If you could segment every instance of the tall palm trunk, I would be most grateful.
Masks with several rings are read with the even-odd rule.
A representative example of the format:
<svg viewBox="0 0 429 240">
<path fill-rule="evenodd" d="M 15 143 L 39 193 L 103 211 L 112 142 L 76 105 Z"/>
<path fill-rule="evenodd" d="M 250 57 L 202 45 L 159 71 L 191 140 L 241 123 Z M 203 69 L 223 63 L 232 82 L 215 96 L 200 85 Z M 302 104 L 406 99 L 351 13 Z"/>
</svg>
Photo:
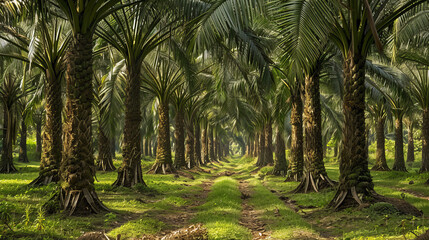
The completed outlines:
<svg viewBox="0 0 429 240">
<path fill-rule="evenodd" d="M 392 169 L 396 171 L 407 171 L 405 164 L 404 154 L 403 149 L 403 131 L 402 116 L 398 116 L 395 121 L 395 159 L 394 164 Z"/>
<path fill-rule="evenodd" d="M 258 151 L 259 147 L 258 149 L 259 139 L 259 135 L 257 132 L 255 135 L 254 142 L 254 146 L 253 157 L 257 157 L 258 155 Z"/>
<path fill-rule="evenodd" d="M 258 157 L 257 161 L 256 166 L 260 167 L 264 166 L 265 160 L 266 155 L 265 154 L 265 134 L 265 129 L 263 128 L 260 133 L 259 138 Z"/>
<path fill-rule="evenodd" d="M 386 161 L 385 150 L 385 138 L 384 129 L 385 121 L 385 117 L 383 116 L 384 117 L 379 117 L 376 121 L 376 138 L 377 142 L 376 151 L 376 162 L 372 169 L 374 171 L 390 171 Z"/>
<path fill-rule="evenodd" d="M 254 148 L 254 142 L 252 137 L 249 137 L 249 144 L 248 142 L 249 146 L 249 151 L 248 156 L 251 157 L 253 156 Z"/>
<path fill-rule="evenodd" d="M 302 192 L 306 193 L 309 191 L 313 191 L 317 192 L 321 189 L 334 187 L 334 183 L 328 178 L 325 168 L 323 160 L 322 131 L 321 110 L 319 86 L 319 71 L 317 68 L 312 75 L 307 75 L 305 78 L 305 95 L 304 120 L 305 142 L 305 161 L 306 171 L 300 185 L 293 192 Z"/>
<path fill-rule="evenodd" d="M 410 122 L 407 124 L 408 135 L 407 140 L 408 138 L 407 158 L 407 162 L 410 163 L 414 162 L 415 161 L 414 150 L 414 146 L 413 129 L 413 125 L 414 125 L 412 121 L 408 121 Z"/>
<path fill-rule="evenodd" d="M 2 153 L 0 165 L 0 173 L 12 173 L 17 171 L 17 170 L 14 166 L 13 162 L 13 158 L 12 151 L 13 153 L 12 138 L 11 130 L 12 128 L 12 123 L 10 113 L 7 106 L 4 106 L 3 111 L 4 116 L 3 129 L 3 134 Z"/>
<path fill-rule="evenodd" d="M 110 140 L 106 135 L 101 127 L 99 127 L 98 140 L 98 147 L 99 151 L 98 152 L 97 167 L 99 170 L 106 171 L 112 171 L 116 170 L 116 169 L 113 164 L 113 159 L 111 153 L 111 144 Z"/>
<path fill-rule="evenodd" d="M 422 165 L 420 171 L 421 172 L 428 172 L 429 170 L 429 109 L 425 108 L 424 110 L 423 108 L 423 114 L 422 133 Z"/>
<path fill-rule="evenodd" d="M 214 142 L 213 129 L 209 127 L 208 133 L 209 133 L 208 139 L 209 161 L 216 161 L 216 159 L 214 147 Z"/>
<path fill-rule="evenodd" d="M 209 161 L 209 151 L 208 140 L 207 131 L 207 127 L 204 127 L 202 133 L 201 139 L 202 143 L 202 154 L 203 160 L 202 158 L 203 164 L 207 164 Z"/>
<path fill-rule="evenodd" d="M 61 195 L 60 198 L 64 211 L 71 215 L 75 213 L 80 214 L 87 214 L 93 212 L 98 212 L 103 209 L 108 210 L 98 198 L 94 188 L 94 183 L 95 169 L 92 144 L 92 133 L 91 128 L 92 120 L 91 115 L 93 95 L 92 89 L 92 50 L 93 46 L 92 41 L 92 34 L 85 34 L 75 33 L 68 50 L 67 57 L 66 79 L 67 85 L 66 118 L 64 126 L 64 147 L 63 156 L 60 168 Z"/>
<path fill-rule="evenodd" d="M 115 138 L 114 136 L 110 139 L 111 143 L 110 141 L 111 147 L 111 152 L 112 158 L 116 158 L 116 147 Z"/>
<path fill-rule="evenodd" d="M 131 187 L 137 184 L 141 184 L 146 185 L 142 177 L 141 160 L 141 147 L 140 143 L 141 139 L 140 126 L 141 121 L 140 100 L 140 65 L 132 66 L 127 66 L 127 77 L 125 93 L 125 119 L 123 143 L 122 149 L 123 157 L 123 161 L 121 166 L 118 171 L 118 175 L 117 180 L 112 184 L 115 186 Z"/>
<path fill-rule="evenodd" d="M 45 110 L 46 114 L 45 119 L 45 127 L 43 135 L 43 139 L 42 154 L 41 158 L 39 176 L 29 184 L 34 186 L 46 185 L 52 182 L 57 182 L 60 180 L 59 171 L 60 165 L 62 158 L 63 144 L 62 137 L 63 133 L 62 120 L 62 111 L 63 107 L 61 89 L 61 78 L 57 76 L 53 76 L 49 71 L 46 71 L 45 94 Z"/>
<path fill-rule="evenodd" d="M 263 164 L 264 166 L 268 165 L 272 165 L 274 163 L 273 156 L 272 136 L 272 126 L 271 121 L 268 121 L 268 122 L 265 127 L 265 142 L 264 140 L 265 146 L 265 161 Z"/>
<path fill-rule="evenodd" d="M 289 174 L 287 180 L 290 181 L 300 181 L 302 177 L 303 173 L 304 158 L 303 155 L 303 124 L 302 120 L 303 108 L 302 104 L 301 93 L 298 86 L 298 89 L 292 94 L 291 98 L 292 102 L 291 117 L 291 127 L 292 125 L 291 134 L 291 151 L 290 149 L 291 157 L 289 167 Z"/>
<path fill-rule="evenodd" d="M 187 133 L 185 143 L 185 152 L 187 167 L 190 169 L 194 167 L 195 167 L 194 150 L 194 130 L 192 120 L 189 121 L 187 128 Z"/>
<path fill-rule="evenodd" d="M 280 131 L 277 131 L 276 138 L 276 146 L 274 166 L 273 171 L 273 175 L 280 176 L 285 176 L 287 171 L 287 166 L 285 150 L 285 142 L 282 135 Z"/>
<path fill-rule="evenodd" d="M 221 161 L 223 157 L 222 155 L 221 140 L 219 136 L 217 136 L 215 141 L 216 147 L 217 158 L 220 162 Z"/>
<path fill-rule="evenodd" d="M 28 163 L 29 161 L 27 153 L 27 126 L 25 122 L 25 113 L 22 117 L 21 124 L 21 132 L 20 145 L 19 156 L 18 161 L 25 163 Z"/>
<path fill-rule="evenodd" d="M 175 152 L 174 167 L 178 169 L 186 167 L 185 152 L 185 141 L 184 122 L 184 118 L 182 110 L 178 109 L 178 110 L 175 117 Z"/>
<path fill-rule="evenodd" d="M 354 53 L 350 50 L 344 60 L 343 70 L 344 76 L 344 87 L 343 108 L 344 120 L 342 148 L 341 150 L 339 187 L 336 194 L 330 204 L 331 207 L 338 208 L 352 206 L 357 203 L 360 204 L 362 200 L 357 195 L 362 194 L 361 196 L 370 196 L 374 186 L 372 180 L 368 167 L 368 160 L 365 151 L 366 140 L 365 135 L 365 65 L 366 57 L 359 54 L 359 49 L 355 49 Z"/>
<path fill-rule="evenodd" d="M 42 119 L 40 118 L 41 119 L 36 119 L 35 123 L 36 125 L 36 156 L 37 160 L 41 160 L 42 150 Z"/>
<path fill-rule="evenodd" d="M 202 164 L 201 151 L 201 133 L 200 124 L 196 122 L 194 134 L 195 138 L 194 139 L 194 158 L 197 165 L 201 165 Z"/>
<path fill-rule="evenodd" d="M 170 135 L 169 112 L 169 105 L 168 101 L 165 102 L 160 102 L 158 109 L 159 118 L 158 135 L 156 146 L 157 146 L 156 151 L 156 160 L 154 164 L 149 172 L 157 174 L 160 173 L 166 174 L 169 173 L 173 173 L 177 170 L 173 167 L 171 154 Z"/>
</svg>

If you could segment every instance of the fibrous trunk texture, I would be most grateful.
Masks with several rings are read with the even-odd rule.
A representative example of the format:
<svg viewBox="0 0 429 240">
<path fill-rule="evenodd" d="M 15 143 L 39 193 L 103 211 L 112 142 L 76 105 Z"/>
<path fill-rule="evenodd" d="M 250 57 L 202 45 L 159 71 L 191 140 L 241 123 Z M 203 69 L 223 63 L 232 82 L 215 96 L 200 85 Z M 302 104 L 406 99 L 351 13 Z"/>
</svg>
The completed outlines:
<svg viewBox="0 0 429 240">
<path fill-rule="evenodd" d="M 207 127 L 204 127 L 202 133 L 201 139 L 202 143 L 202 154 L 203 160 L 202 158 L 203 164 L 207 164 L 209 161 L 209 151 L 208 140 L 207 131 Z"/>
<path fill-rule="evenodd" d="M 140 143 L 141 139 L 140 122 L 141 124 L 140 97 L 140 66 L 132 66 L 127 64 L 127 78 L 125 92 L 125 119 L 122 150 L 123 158 L 122 166 L 118 170 L 118 175 L 117 180 L 112 184 L 115 186 L 131 187 L 137 184 L 141 184 L 146 185 L 143 179 L 141 165 L 141 147 Z"/>
<path fill-rule="evenodd" d="M 27 127 L 25 121 L 25 115 L 22 116 L 21 125 L 21 132 L 20 145 L 19 156 L 18 161 L 25 163 L 28 163 L 29 161 L 27 153 Z"/>
<path fill-rule="evenodd" d="M 175 138 L 175 153 L 174 164 L 175 168 L 179 169 L 184 168 L 186 167 L 185 152 L 185 139 L 184 118 L 183 113 L 180 109 L 176 112 L 175 121 L 175 130 L 174 134 Z"/>
<path fill-rule="evenodd" d="M 376 122 L 376 138 L 377 142 L 376 149 L 376 162 L 372 169 L 374 171 L 390 171 L 386 161 L 385 150 L 385 137 L 384 132 L 385 116 L 378 118 Z"/>
<path fill-rule="evenodd" d="M 217 136 L 215 141 L 216 145 L 217 152 L 216 150 L 217 156 L 217 158 L 220 162 L 223 158 L 222 153 L 221 140 L 219 136 Z"/>
<path fill-rule="evenodd" d="M 251 156 L 249 157 L 253 156 L 254 148 L 254 142 L 252 137 L 249 137 L 249 144 L 248 142 L 249 146 L 249 151 L 248 156 Z"/>
<path fill-rule="evenodd" d="M 214 142 L 213 129 L 211 128 L 209 128 L 208 133 L 208 139 L 209 161 L 216 161 L 216 158 L 214 150 Z"/>
<path fill-rule="evenodd" d="M 276 135 L 276 146 L 274 166 L 273 171 L 273 175 L 280 176 L 286 176 L 287 168 L 286 156 L 285 151 L 285 142 L 281 133 L 281 132 L 278 131 Z"/>
<path fill-rule="evenodd" d="M 408 129 L 408 135 L 407 140 L 408 138 L 407 158 L 407 162 L 411 163 L 415 161 L 414 150 L 414 146 L 413 129 L 413 123 L 410 121 L 407 127 Z"/>
<path fill-rule="evenodd" d="M 334 184 L 327 175 L 324 165 L 323 158 L 322 133 L 321 108 L 319 86 L 319 74 L 318 70 L 315 70 L 312 76 L 308 75 L 305 78 L 305 93 L 304 120 L 305 142 L 305 153 L 304 155 L 306 171 L 300 185 L 293 192 L 302 192 L 306 193 L 310 191 L 318 192 L 321 189 L 334 187 Z"/>
<path fill-rule="evenodd" d="M 197 165 L 201 165 L 202 164 L 201 151 L 201 131 L 199 123 L 198 122 L 195 126 L 195 130 L 194 135 L 195 136 L 194 141 L 194 158 Z"/>
<path fill-rule="evenodd" d="M 265 158 L 265 133 L 264 129 L 262 129 L 259 136 L 258 157 L 256 164 L 256 166 L 260 167 L 264 166 Z"/>
<path fill-rule="evenodd" d="M 396 171 L 407 171 L 405 164 L 404 154 L 403 149 L 403 129 L 402 116 L 396 118 L 395 123 L 395 159 L 394 164 L 392 169 Z"/>
<path fill-rule="evenodd" d="M 94 188 L 95 167 L 93 153 L 91 123 L 92 125 L 91 111 L 93 95 L 92 89 L 92 77 L 93 73 L 92 66 L 92 34 L 85 34 L 75 33 L 69 47 L 67 55 L 66 81 L 67 83 L 66 94 L 67 98 L 66 105 L 66 118 L 64 126 L 64 149 L 60 169 L 60 181 L 61 185 L 60 200 L 64 212 L 70 215 L 75 214 L 83 214 L 96 213 L 107 209 L 98 198 Z"/>
<path fill-rule="evenodd" d="M 345 59 L 343 67 L 344 77 L 344 85 L 343 108 L 344 119 L 342 147 L 341 150 L 339 188 L 329 205 L 334 208 L 344 208 L 361 204 L 366 197 L 374 194 L 372 178 L 369 171 L 367 155 L 365 151 L 366 140 L 365 133 L 365 63 L 366 59 L 355 52 L 354 54 L 350 51 Z"/>
<path fill-rule="evenodd" d="M 186 133 L 187 133 L 185 141 L 185 155 L 187 167 L 190 169 L 194 167 L 195 167 L 194 150 L 194 134 L 193 125 L 191 121 L 190 121 L 187 126 L 187 130 Z"/>
<path fill-rule="evenodd" d="M 258 156 L 258 152 L 259 138 L 259 134 L 256 133 L 255 135 L 254 142 L 253 157 L 257 157 Z"/>
<path fill-rule="evenodd" d="M 98 139 L 98 149 L 99 149 L 97 161 L 97 166 L 98 170 L 107 171 L 112 171 L 116 170 L 115 166 L 113 164 L 113 159 L 111 153 L 111 144 L 110 140 L 106 135 L 101 127 L 99 128 Z"/>
<path fill-rule="evenodd" d="M 110 139 L 111 143 L 110 142 L 111 146 L 110 148 L 111 150 L 111 154 L 112 158 L 116 158 L 116 149 L 115 136 L 114 136 Z"/>
<path fill-rule="evenodd" d="M 169 112 L 169 105 L 168 101 L 166 102 L 160 102 L 158 109 L 159 119 L 158 134 L 156 156 L 156 160 L 154 164 L 149 172 L 156 174 L 163 173 L 161 174 L 173 173 L 177 172 L 173 165 L 172 160 L 171 154 L 170 135 Z"/>
<path fill-rule="evenodd" d="M 4 106 L 3 113 L 4 113 L 3 134 L 2 154 L 1 158 L 0 167 L 0 173 L 12 173 L 17 171 L 17 170 L 14 166 L 13 162 L 13 158 L 12 151 L 13 153 L 12 139 L 12 135 L 10 131 L 12 128 L 11 124 L 12 125 L 10 117 L 10 113 L 7 108 L 7 106 Z"/>
<path fill-rule="evenodd" d="M 265 146 L 265 161 L 262 166 L 271 165 L 274 163 L 273 159 L 273 155 L 272 136 L 272 125 L 270 120 L 266 125 L 265 128 L 265 142 L 264 140 Z"/>
<path fill-rule="evenodd" d="M 301 181 L 303 174 L 304 157 L 303 156 L 303 125 L 302 118 L 303 110 L 301 94 L 298 86 L 298 90 L 294 91 L 291 97 L 292 101 L 291 118 L 291 127 L 292 125 L 291 134 L 291 151 L 290 149 L 291 157 L 289 166 L 289 171 L 288 176 L 286 180 L 291 181 Z"/>
<path fill-rule="evenodd" d="M 42 131 L 42 121 L 41 119 L 37 119 L 36 122 L 36 156 L 37 160 L 41 160 L 42 148 L 42 135 L 41 137 Z"/>
<path fill-rule="evenodd" d="M 428 172 L 429 170 L 429 109 L 425 108 L 427 109 L 423 109 L 423 114 L 422 133 L 422 165 L 420 171 L 421 172 Z"/>
<path fill-rule="evenodd" d="M 43 138 L 42 154 L 41 158 L 39 176 L 29 184 L 35 186 L 46 185 L 52 182 L 59 182 L 59 169 L 62 157 L 63 144 L 62 137 L 63 132 L 62 121 L 62 110 L 63 108 L 61 90 L 61 79 L 57 76 L 52 76 L 48 70 L 46 73 L 45 92 L 45 110 L 46 114 L 45 119 L 45 127 L 42 138 Z"/>
</svg>

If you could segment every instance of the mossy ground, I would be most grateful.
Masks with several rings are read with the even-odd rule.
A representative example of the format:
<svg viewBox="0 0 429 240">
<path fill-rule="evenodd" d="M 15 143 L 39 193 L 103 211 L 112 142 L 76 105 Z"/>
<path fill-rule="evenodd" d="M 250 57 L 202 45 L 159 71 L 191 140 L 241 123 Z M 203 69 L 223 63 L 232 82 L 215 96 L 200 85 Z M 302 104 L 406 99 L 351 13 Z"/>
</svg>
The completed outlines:
<svg viewBox="0 0 429 240">
<path fill-rule="evenodd" d="M 38 176 L 39 162 L 33 161 L 27 164 L 15 163 L 20 173 L 0 175 L 0 209 L 10 215 L 8 222 L 13 232 L 5 224 L 0 224 L 0 239 L 74 239 L 88 231 L 104 231 L 113 238 L 118 234 L 122 235 L 121 239 L 141 237 L 143 235 L 160 235 L 175 229 L 176 225 L 165 219 L 179 214 L 183 211 L 190 211 L 189 224 L 202 222 L 208 230 L 210 239 L 251 239 L 251 231 L 239 223 L 242 209 L 241 193 L 238 186 L 244 182 L 251 193 L 248 203 L 259 214 L 258 219 L 265 223 L 264 227 L 273 239 L 313 239 L 317 238 L 340 239 L 405 239 L 412 239 L 416 234 L 423 233 L 429 224 L 429 215 L 428 186 L 423 184 L 429 178 L 429 174 L 418 174 L 420 155 L 416 152 L 416 161 L 409 169 L 408 173 L 396 172 L 372 172 L 377 192 L 390 197 L 403 198 L 423 211 L 425 217 L 419 218 L 393 213 L 387 214 L 368 209 L 360 211 L 349 209 L 339 212 L 333 212 L 325 207 L 334 195 L 334 191 L 322 191 L 321 193 L 289 194 L 299 183 L 291 182 L 284 182 L 284 178 L 268 175 L 273 167 L 256 168 L 254 158 L 238 157 L 227 158 L 229 162 L 214 163 L 202 168 L 212 173 L 198 172 L 189 172 L 194 176 L 194 180 L 181 176 L 177 178 L 172 175 L 156 175 L 144 174 L 144 179 L 149 187 L 137 186 L 131 189 L 125 188 L 113 188 L 111 185 L 117 177 L 117 172 L 98 172 L 95 186 L 100 199 L 114 212 L 81 217 L 69 217 L 62 214 L 46 215 L 40 214 L 40 207 L 56 189 L 56 184 L 38 188 L 31 188 L 26 185 Z M 330 152 L 325 160 L 328 175 L 335 180 L 339 178 L 338 164 Z M 151 158 L 144 158 L 142 164 L 145 173 L 155 161 Z M 388 144 L 387 157 L 389 166 L 393 165 L 393 152 Z M 374 150 L 372 145 L 370 151 L 370 164 L 374 163 Z M 121 162 L 119 153 L 113 164 L 119 166 Z M 203 189 L 203 183 L 211 182 L 211 188 Z M 225 172 L 236 173 L 228 177 L 222 176 Z M 287 205 L 280 197 L 288 200 L 291 205 Z M 205 196 L 203 191 L 210 191 Z"/>
</svg>

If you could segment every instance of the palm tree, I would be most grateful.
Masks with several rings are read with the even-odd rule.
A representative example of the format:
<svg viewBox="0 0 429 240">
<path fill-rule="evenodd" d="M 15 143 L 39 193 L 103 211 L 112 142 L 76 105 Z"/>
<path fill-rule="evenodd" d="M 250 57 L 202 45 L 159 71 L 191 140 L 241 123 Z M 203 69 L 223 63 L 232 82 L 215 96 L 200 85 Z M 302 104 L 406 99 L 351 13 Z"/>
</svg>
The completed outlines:
<svg viewBox="0 0 429 240">
<path fill-rule="evenodd" d="M 123 5 L 117 5 L 121 0 L 110 0 L 106 1 L 96 0 L 83 0 L 79 1 L 55 0 L 53 5 L 59 8 L 71 27 L 71 36 L 70 44 L 67 50 L 66 59 L 66 69 L 65 73 L 66 81 L 66 95 L 65 118 L 63 140 L 64 148 L 63 157 L 60 168 L 60 176 L 61 188 L 59 197 L 61 205 L 65 212 L 71 215 L 75 213 L 83 214 L 96 213 L 107 209 L 98 198 L 94 188 L 95 167 L 93 154 L 91 125 L 93 93 L 92 89 L 93 64 L 92 60 L 93 54 L 93 36 L 99 22 L 113 12 L 124 7 Z"/>
<path fill-rule="evenodd" d="M 112 14 L 112 19 L 106 19 L 96 33 L 104 39 L 120 53 L 124 57 L 126 64 L 127 78 L 125 90 L 125 119 L 123 149 L 123 162 L 121 167 L 118 172 L 118 177 L 114 184 L 116 186 L 123 186 L 130 187 L 139 183 L 145 185 L 142 175 L 141 166 L 141 144 L 140 127 L 141 121 L 140 102 L 141 68 L 144 60 L 150 52 L 168 38 L 169 33 L 164 26 L 160 25 L 162 13 L 157 11 L 152 2 L 140 3 L 127 9 L 123 9 Z"/>
<path fill-rule="evenodd" d="M 16 138 L 17 132 L 17 121 L 18 103 L 19 99 L 23 97 L 25 93 L 22 93 L 18 83 L 11 74 L 5 77 L 0 89 L 0 95 L 3 105 L 3 133 L 2 154 L 0 164 L 0 173 L 12 173 L 18 170 L 14 167 L 12 154 L 13 150 L 13 144 Z"/>
<path fill-rule="evenodd" d="M 379 50 L 383 49 L 377 33 L 392 25 L 394 21 L 425 1 L 397 1 L 386 1 L 381 4 L 377 1 L 370 1 L 365 0 L 344 2 L 330 1 L 305 1 L 280 3 L 277 8 L 286 8 L 288 14 L 283 15 L 282 19 L 283 23 L 287 24 L 303 15 L 306 18 L 297 36 L 295 32 L 286 32 L 285 36 L 295 36 L 295 40 L 290 42 L 287 47 L 304 69 L 308 59 L 316 62 L 317 54 L 323 45 L 324 41 L 320 41 L 328 37 L 337 45 L 343 57 L 344 87 L 343 107 L 344 125 L 340 167 L 340 184 L 337 192 L 329 206 L 336 208 L 358 204 L 362 204 L 362 196 L 376 196 L 373 187 L 372 178 L 368 169 L 368 162 L 365 150 L 366 141 L 365 136 L 365 62 L 372 43 L 375 42 Z M 392 8 L 388 12 L 385 8 Z"/>
<path fill-rule="evenodd" d="M 64 29 L 63 25 L 56 21 L 50 24 L 42 19 L 37 26 L 38 30 L 33 40 L 19 33 L 19 29 L 4 26 L 4 30 L 9 36 L 0 36 L 4 40 L 16 48 L 16 51 L 10 52 L 2 52 L 0 55 L 29 63 L 44 73 L 44 82 L 45 110 L 46 114 L 45 121 L 45 129 L 42 137 L 44 146 L 42 149 L 41 128 L 41 123 L 42 119 L 33 118 L 37 126 L 37 147 L 36 151 L 41 154 L 41 159 L 39 176 L 29 184 L 32 185 L 45 185 L 59 180 L 58 171 L 62 156 L 62 119 L 61 115 L 62 109 L 62 96 L 61 89 L 65 68 L 64 63 L 66 50 L 69 44 L 70 38 L 64 36 Z"/>
<path fill-rule="evenodd" d="M 171 96 L 183 82 L 184 75 L 181 68 L 178 66 L 170 56 L 164 56 L 163 53 L 158 53 L 152 65 L 145 62 L 143 66 L 145 70 L 143 74 L 143 82 L 144 80 L 143 88 L 157 98 L 158 104 L 158 115 L 159 119 L 157 143 L 156 156 L 156 161 L 149 172 L 154 173 L 163 173 L 163 174 L 176 172 L 172 162 L 171 152 L 170 137 L 169 108 L 169 104 Z"/>
<path fill-rule="evenodd" d="M 391 171 L 387 164 L 386 160 L 385 149 L 385 125 L 387 114 L 386 104 L 386 100 L 382 97 L 381 99 L 376 99 L 372 104 L 368 104 L 369 113 L 373 116 L 375 124 L 376 139 L 377 143 L 376 150 L 376 162 L 372 169 L 372 170 L 377 171 Z"/>
</svg>

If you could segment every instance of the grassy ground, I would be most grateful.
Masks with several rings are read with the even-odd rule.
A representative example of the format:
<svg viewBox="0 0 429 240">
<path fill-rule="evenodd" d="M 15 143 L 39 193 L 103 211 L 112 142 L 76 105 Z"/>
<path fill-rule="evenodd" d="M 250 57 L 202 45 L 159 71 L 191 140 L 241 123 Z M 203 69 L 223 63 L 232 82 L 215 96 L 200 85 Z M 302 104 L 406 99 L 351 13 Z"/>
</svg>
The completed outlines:
<svg viewBox="0 0 429 240">
<path fill-rule="evenodd" d="M 296 194 L 289 194 L 299 183 L 283 182 L 284 178 L 268 175 L 273 167 L 255 168 L 255 159 L 244 157 L 232 157 L 226 162 L 211 164 L 202 168 L 212 172 L 192 171 L 194 180 L 182 176 L 178 178 L 171 175 L 143 175 L 148 187 L 138 186 L 131 189 L 110 187 L 117 176 L 116 172 L 98 172 L 95 186 L 101 200 L 113 211 L 86 217 L 67 217 L 60 213 L 48 216 L 40 210 L 40 206 L 47 200 L 56 188 L 55 184 L 39 188 L 30 188 L 26 185 L 37 176 L 39 163 L 34 160 L 28 164 L 16 163 L 19 173 L 0 175 L 0 239 L 74 239 L 88 231 L 105 231 L 112 239 L 121 233 L 123 239 L 139 238 L 144 235 L 162 235 L 178 228 L 182 224 L 203 223 L 208 230 L 209 239 L 251 239 L 256 232 L 241 223 L 243 212 L 243 201 L 241 190 L 244 186 L 249 193 L 248 204 L 266 233 L 274 239 L 412 239 L 415 235 L 423 232 L 429 224 L 429 218 L 417 218 L 398 214 L 384 206 L 374 207 L 360 211 L 349 209 L 339 212 L 333 212 L 325 207 L 334 195 L 334 191 L 324 191 L 320 193 Z M 429 216 L 428 187 L 422 183 L 429 178 L 429 174 L 418 174 L 419 158 L 417 153 L 417 160 L 408 173 L 392 172 L 372 172 L 377 192 L 390 197 L 403 198 L 422 210 L 425 216 Z M 333 157 L 328 154 L 326 165 L 329 176 L 333 179 L 338 179 L 338 164 Z M 153 163 L 153 158 L 147 158 L 141 162 L 145 172 Z M 388 165 L 392 166 L 393 153 L 388 152 Z M 373 145 L 370 149 L 370 162 L 373 163 L 374 152 Z M 119 166 L 121 162 L 119 154 L 113 164 Z"/>
</svg>

